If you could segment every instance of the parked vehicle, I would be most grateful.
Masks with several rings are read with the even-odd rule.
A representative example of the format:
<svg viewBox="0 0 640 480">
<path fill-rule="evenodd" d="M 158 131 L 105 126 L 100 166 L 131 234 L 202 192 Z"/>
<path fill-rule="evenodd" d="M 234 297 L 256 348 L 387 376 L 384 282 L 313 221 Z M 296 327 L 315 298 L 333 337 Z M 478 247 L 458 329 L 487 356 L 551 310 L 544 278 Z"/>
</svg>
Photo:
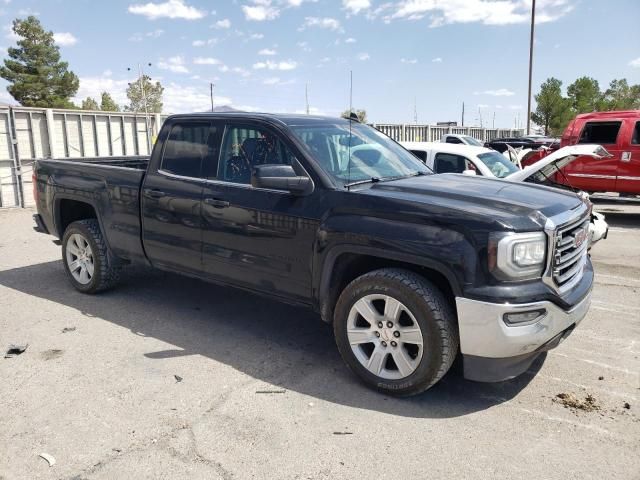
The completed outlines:
<svg viewBox="0 0 640 480">
<path fill-rule="evenodd" d="M 483 146 L 483 143 L 479 140 L 469 135 L 455 134 L 446 134 L 441 137 L 440 142 L 444 143 L 457 144 L 471 145 L 478 146 Z"/>
<path fill-rule="evenodd" d="M 511 181 L 528 182 L 557 188 L 570 189 L 564 184 L 556 182 L 556 172 L 581 156 L 598 161 L 608 157 L 609 153 L 599 145 L 584 145 L 565 147 L 549 154 L 541 160 L 523 169 L 519 168 L 515 162 L 509 160 L 506 155 L 487 148 L 464 145 L 451 145 L 438 143 L 420 142 L 401 142 L 402 145 L 423 161 L 436 173 L 461 173 L 469 175 L 478 175 L 498 178 Z M 592 210 L 589 228 L 589 241 L 590 247 L 600 240 L 607 237 L 608 231 L 608 225 L 603 214 Z"/>
<path fill-rule="evenodd" d="M 377 130 L 352 120 L 308 116 L 237 113 L 174 115 L 165 121 L 148 162 L 119 159 L 81 161 L 41 160 L 35 166 L 36 229 L 61 239 L 63 264 L 70 282 L 81 292 L 94 293 L 116 285 L 120 269 L 128 263 L 138 263 L 260 293 L 275 299 L 314 308 L 325 322 L 332 323 L 338 349 L 348 366 L 369 386 L 392 395 L 417 394 L 438 382 L 461 352 L 465 377 L 482 381 L 501 381 L 523 373 L 540 353 L 552 348 L 573 331 L 589 309 L 594 274 L 585 241 L 590 211 L 588 203 L 570 192 L 461 175 L 434 175 L 405 149 Z"/>
<path fill-rule="evenodd" d="M 535 141 L 529 138 L 519 137 L 510 137 L 508 138 L 497 138 L 490 141 L 484 143 L 484 147 L 492 149 L 502 153 L 507 150 L 507 146 L 509 145 L 515 148 L 537 148 L 541 145 L 537 145 Z"/>
<path fill-rule="evenodd" d="M 613 156 L 600 162 L 591 162 L 587 159 L 579 158 L 564 169 L 569 182 L 575 187 L 590 192 L 618 192 L 622 194 L 640 194 L 640 110 L 625 111 L 597 112 L 577 115 L 575 119 L 569 123 L 563 134 L 561 141 L 561 146 L 596 143 L 604 146 Z M 568 182 L 566 180 L 558 178 L 558 181 Z"/>
</svg>

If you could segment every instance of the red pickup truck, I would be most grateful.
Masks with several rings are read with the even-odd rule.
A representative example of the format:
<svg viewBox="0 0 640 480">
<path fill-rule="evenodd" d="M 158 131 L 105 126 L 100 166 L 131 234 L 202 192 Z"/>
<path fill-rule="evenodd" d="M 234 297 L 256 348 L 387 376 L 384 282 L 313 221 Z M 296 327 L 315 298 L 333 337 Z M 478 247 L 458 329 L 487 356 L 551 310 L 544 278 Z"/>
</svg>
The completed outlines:
<svg viewBox="0 0 640 480">
<path fill-rule="evenodd" d="M 563 134 L 561 141 L 561 147 L 578 144 L 600 144 L 613 156 L 595 161 L 589 157 L 580 157 L 565 167 L 564 172 L 572 186 L 588 192 L 618 192 L 622 194 L 640 194 L 640 110 L 624 111 L 597 112 L 577 115 L 575 119 L 570 122 Z"/>
</svg>

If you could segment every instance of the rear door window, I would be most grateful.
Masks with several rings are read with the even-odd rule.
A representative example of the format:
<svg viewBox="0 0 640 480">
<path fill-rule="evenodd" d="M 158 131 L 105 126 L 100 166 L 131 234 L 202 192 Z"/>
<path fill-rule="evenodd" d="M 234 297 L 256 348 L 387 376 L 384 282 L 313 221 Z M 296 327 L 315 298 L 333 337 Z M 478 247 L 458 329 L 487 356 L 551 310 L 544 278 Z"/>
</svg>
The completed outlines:
<svg viewBox="0 0 640 480">
<path fill-rule="evenodd" d="M 447 136 L 446 139 L 445 143 L 456 144 L 461 144 L 463 143 L 459 138 L 451 136 Z"/>
<path fill-rule="evenodd" d="M 216 135 L 212 133 L 210 124 L 206 122 L 185 122 L 173 124 L 166 142 L 160 168 L 163 172 L 186 177 L 199 178 L 203 177 L 203 167 L 206 158 L 209 163 L 217 158 L 217 148 L 214 141 Z"/>
<path fill-rule="evenodd" d="M 640 121 L 635 123 L 635 127 L 632 134 L 632 139 L 631 143 L 635 145 L 636 145 L 640 144 Z"/>
<path fill-rule="evenodd" d="M 458 155 L 446 153 L 437 153 L 434 162 L 434 171 L 437 173 L 461 173 L 467 169 L 468 160 L 465 157 Z"/>
<path fill-rule="evenodd" d="M 583 129 L 578 143 L 615 144 L 617 140 L 617 138 L 622 122 L 618 121 L 612 122 L 587 122 Z"/>
<path fill-rule="evenodd" d="M 427 158 L 427 153 L 426 151 L 416 150 L 410 150 L 412 154 L 416 156 L 418 158 L 423 162 L 426 162 Z"/>
</svg>

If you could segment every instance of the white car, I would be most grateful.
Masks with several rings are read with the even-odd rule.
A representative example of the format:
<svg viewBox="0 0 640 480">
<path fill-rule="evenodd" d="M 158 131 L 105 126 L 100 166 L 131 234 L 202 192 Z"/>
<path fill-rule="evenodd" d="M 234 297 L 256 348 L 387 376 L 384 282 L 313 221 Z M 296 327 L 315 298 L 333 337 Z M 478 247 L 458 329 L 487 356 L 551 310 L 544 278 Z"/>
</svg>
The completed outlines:
<svg viewBox="0 0 640 480">
<path fill-rule="evenodd" d="M 566 185 L 557 184 L 553 179 L 554 174 L 562 168 L 580 156 L 589 156 L 597 160 L 611 155 L 602 146 L 585 144 L 570 146 L 559 149 L 533 164 L 522 169 L 498 152 L 487 148 L 475 146 L 434 142 L 400 142 L 404 147 L 419 158 L 436 173 L 459 173 L 469 175 L 478 175 L 498 178 L 510 181 L 535 183 L 567 189 Z M 591 246 L 608 235 L 608 227 L 603 214 L 593 211 L 589 230 Z M 588 195 L 581 191 L 580 195 Z"/>
</svg>

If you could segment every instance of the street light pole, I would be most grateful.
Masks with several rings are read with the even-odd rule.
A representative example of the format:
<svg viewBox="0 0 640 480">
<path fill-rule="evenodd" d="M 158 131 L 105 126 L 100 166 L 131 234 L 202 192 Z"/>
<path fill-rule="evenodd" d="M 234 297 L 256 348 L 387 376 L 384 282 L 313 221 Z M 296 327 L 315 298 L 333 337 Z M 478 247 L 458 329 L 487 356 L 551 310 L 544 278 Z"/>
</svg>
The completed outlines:
<svg viewBox="0 0 640 480">
<path fill-rule="evenodd" d="M 532 79 L 533 54 L 534 40 L 535 14 L 536 0 L 532 0 L 531 20 L 530 35 L 529 65 L 528 88 L 527 111 L 527 135 L 531 134 L 530 128 L 531 120 L 531 101 Z"/>
</svg>

